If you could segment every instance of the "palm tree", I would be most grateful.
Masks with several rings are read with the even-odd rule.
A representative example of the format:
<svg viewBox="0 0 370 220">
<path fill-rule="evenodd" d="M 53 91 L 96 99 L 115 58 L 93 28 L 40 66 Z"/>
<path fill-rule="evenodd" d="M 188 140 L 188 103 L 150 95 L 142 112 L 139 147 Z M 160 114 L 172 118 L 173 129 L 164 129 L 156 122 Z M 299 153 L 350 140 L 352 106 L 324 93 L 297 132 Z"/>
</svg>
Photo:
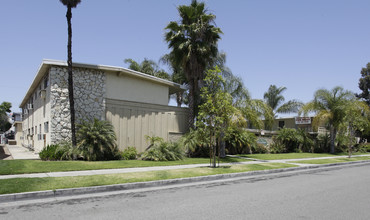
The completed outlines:
<svg viewBox="0 0 370 220">
<path fill-rule="evenodd" d="M 188 82 L 181 66 L 177 66 L 174 59 L 173 54 L 166 54 L 160 58 L 159 63 L 162 63 L 168 65 L 172 71 L 172 73 L 170 76 L 171 81 L 172 81 L 179 84 L 187 86 Z M 187 104 L 187 92 L 185 91 L 178 91 L 175 93 L 177 105 L 179 108 L 183 104 Z"/>
<path fill-rule="evenodd" d="M 316 91 L 314 95 L 314 100 L 310 102 L 303 106 L 301 111 L 306 114 L 309 112 L 316 112 L 315 123 L 326 123 L 330 128 L 330 153 L 335 153 L 335 142 L 338 129 L 340 124 L 344 122 L 348 106 L 355 97 L 353 93 L 340 87 L 334 87 L 332 90 L 322 89 Z"/>
<path fill-rule="evenodd" d="M 170 80 L 170 75 L 166 72 L 158 67 L 157 63 L 155 61 L 151 60 L 145 58 L 141 63 L 139 63 L 132 59 L 125 59 L 124 62 L 129 64 L 129 69 L 144 73 L 160 78 L 168 80 Z"/>
<path fill-rule="evenodd" d="M 92 120 L 83 122 L 78 125 L 79 129 L 77 135 L 79 144 L 76 146 L 85 160 L 93 161 L 100 160 L 110 160 L 118 158 L 118 149 L 116 143 L 116 136 L 113 125 L 107 121 L 102 121 L 95 118 Z"/>
<path fill-rule="evenodd" d="M 198 111 L 198 107 L 199 85 L 203 85 L 204 71 L 212 63 L 218 52 L 217 43 L 222 33 L 221 29 L 214 26 L 215 15 L 206 12 L 205 4 L 196 0 L 192 0 L 192 2 L 189 6 L 185 5 L 182 5 L 177 8 L 181 18 L 180 22 L 171 21 L 165 29 L 168 31 L 165 36 L 165 40 L 169 43 L 169 48 L 173 49 L 170 53 L 174 58 L 174 62 L 177 66 L 181 66 L 189 83 L 189 106 L 190 110 L 189 119 L 190 128 L 194 126 L 194 119 Z"/>
<path fill-rule="evenodd" d="M 278 89 L 275 85 L 271 85 L 266 93 L 264 93 L 264 98 L 266 102 L 271 108 L 275 117 L 276 117 L 276 113 L 287 113 L 298 112 L 299 108 L 304 104 L 299 101 L 295 100 L 291 100 L 285 103 L 284 104 L 285 99 L 283 95 L 281 94 L 288 88 L 284 87 L 279 87 Z"/>
<path fill-rule="evenodd" d="M 66 15 L 68 26 L 68 62 L 67 60 L 68 66 L 68 83 L 69 99 L 70 105 L 71 121 L 72 143 L 73 146 L 76 146 L 76 139 L 75 118 L 74 97 L 73 89 L 73 85 L 72 64 L 72 26 L 71 22 L 72 14 L 72 8 L 74 8 L 82 1 L 80 0 L 60 0 L 61 3 L 67 7 L 67 11 Z"/>
</svg>

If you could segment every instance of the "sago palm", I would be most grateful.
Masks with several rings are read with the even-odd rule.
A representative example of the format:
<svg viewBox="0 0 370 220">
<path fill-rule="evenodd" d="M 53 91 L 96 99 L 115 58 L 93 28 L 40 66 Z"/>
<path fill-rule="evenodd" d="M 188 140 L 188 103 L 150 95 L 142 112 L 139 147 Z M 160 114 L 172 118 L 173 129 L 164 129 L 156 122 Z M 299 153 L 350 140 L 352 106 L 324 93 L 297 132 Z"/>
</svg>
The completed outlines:
<svg viewBox="0 0 370 220">
<path fill-rule="evenodd" d="M 77 138 L 78 140 L 78 147 L 82 155 L 85 160 L 93 161 L 98 160 L 107 160 L 116 159 L 118 150 L 116 143 L 116 136 L 112 124 L 107 121 L 102 121 L 97 119 L 93 119 L 95 120 L 86 121 L 79 125 L 78 126 Z"/>
</svg>

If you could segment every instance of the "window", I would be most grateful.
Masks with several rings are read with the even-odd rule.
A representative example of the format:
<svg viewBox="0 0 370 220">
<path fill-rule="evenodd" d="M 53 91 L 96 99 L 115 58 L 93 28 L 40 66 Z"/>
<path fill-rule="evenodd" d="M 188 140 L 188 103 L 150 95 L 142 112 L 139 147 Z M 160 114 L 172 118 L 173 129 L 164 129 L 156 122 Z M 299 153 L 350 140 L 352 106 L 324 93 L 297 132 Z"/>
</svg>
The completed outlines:
<svg viewBox="0 0 370 220">
<path fill-rule="evenodd" d="M 44 133 L 48 133 L 49 131 L 49 122 L 45 122 L 44 125 Z"/>
<path fill-rule="evenodd" d="M 41 135 L 42 132 L 41 127 L 41 123 L 39 126 L 39 132 Z"/>
<path fill-rule="evenodd" d="M 285 121 L 279 121 L 279 128 L 284 128 L 285 124 Z"/>
<path fill-rule="evenodd" d="M 35 134 L 37 134 L 37 126 L 35 126 Z"/>
<path fill-rule="evenodd" d="M 44 89 L 46 89 L 49 85 L 49 80 L 47 75 L 44 79 Z"/>
</svg>

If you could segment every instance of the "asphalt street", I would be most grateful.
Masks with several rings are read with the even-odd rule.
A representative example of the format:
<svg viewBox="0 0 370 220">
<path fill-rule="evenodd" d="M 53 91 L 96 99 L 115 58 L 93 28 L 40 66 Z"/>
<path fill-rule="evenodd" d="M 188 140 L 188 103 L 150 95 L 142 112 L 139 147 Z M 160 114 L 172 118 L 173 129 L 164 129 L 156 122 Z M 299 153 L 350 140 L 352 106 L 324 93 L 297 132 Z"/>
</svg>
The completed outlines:
<svg viewBox="0 0 370 220">
<path fill-rule="evenodd" d="M 258 176 L 246 179 L 197 185 L 175 188 L 162 188 L 151 191 L 140 191 L 116 195 L 75 199 L 23 205 L 16 205 L 0 207 L 0 219 L 370 219 L 370 164 L 359 165 L 328 170 L 315 170 L 275 175 Z"/>
</svg>

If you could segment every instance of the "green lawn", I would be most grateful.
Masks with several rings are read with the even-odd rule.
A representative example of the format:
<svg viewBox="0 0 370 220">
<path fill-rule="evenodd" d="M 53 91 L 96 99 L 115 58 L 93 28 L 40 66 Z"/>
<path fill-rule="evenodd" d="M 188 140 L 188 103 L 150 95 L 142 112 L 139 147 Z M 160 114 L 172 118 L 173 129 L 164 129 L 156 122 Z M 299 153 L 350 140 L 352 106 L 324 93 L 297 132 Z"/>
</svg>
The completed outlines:
<svg viewBox="0 0 370 220">
<path fill-rule="evenodd" d="M 327 157 L 339 156 L 348 155 L 345 153 L 334 154 L 324 153 L 284 153 L 280 154 L 247 154 L 237 155 L 240 156 L 248 158 L 264 160 L 271 160 L 290 159 L 295 159 L 308 158 Z M 353 155 L 360 154 L 370 154 L 368 153 L 357 153 Z"/>
<path fill-rule="evenodd" d="M 25 192 L 71 188 L 95 186 L 117 184 L 150 181 L 171 179 L 180 178 L 203 176 L 219 174 L 244 172 L 262 170 L 296 167 L 295 165 L 280 163 L 266 163 L 262 164 L 234 165 L 217 168 L 211 168 L 207 167 L 197 168 L 182 169 L 162 171 L 141 172 L 133 173 L 116 174 L 104 175 L 84 176 L 70 177 L 26 178 L 0 179 L 0 194 L 4 194 Z"/>
<path fill-rule="evenodd" d="M 312 164 L 326 164 L 337 163 L 341 163 L 355 161 L 370 160 L 370 156 L 364 156 L 362 157 L 355 157 L 349 158 L 347 157 L 343 158 L 325 159 L 306 160 L 302 161 L 292 161 L 292 163 Z"/>
<path fill-rule="evenodd" d="M 29 173 L 40 173 L 51 172 L 68 171 L 91 170 L 105 169 L 126 168 L 140 167 L 161 166 L 181 165 L 188 164 L 196 164 L 209 163 L 209 158 L 188 158 L 178 161 L 151 161 L 133 160 L 101 161 L 97 162 L 77 161 L 52 161 L 30 160 L 0 160 L 0 175 L 20 174 Z M 247 161 L 246 159 L 234 158 L 226 157 L 219 162 L 225 163 Z"/>
</svg>

